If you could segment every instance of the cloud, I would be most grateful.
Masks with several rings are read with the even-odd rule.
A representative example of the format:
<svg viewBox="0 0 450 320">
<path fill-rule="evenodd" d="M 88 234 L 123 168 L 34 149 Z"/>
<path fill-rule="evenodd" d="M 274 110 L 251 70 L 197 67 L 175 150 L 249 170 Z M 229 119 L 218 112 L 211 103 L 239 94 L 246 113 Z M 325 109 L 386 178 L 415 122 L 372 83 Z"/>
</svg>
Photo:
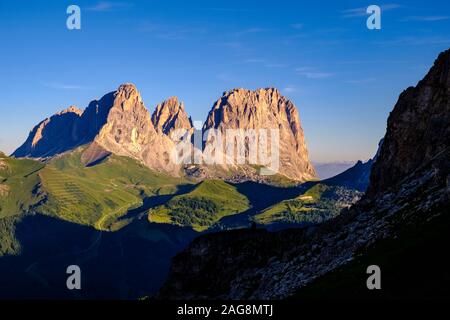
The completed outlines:
<svg viewBox="0 0 450 320">
<path fill-rule="evenodd" d="M 179 26 L 169 25 L 160 25 L 149 23 L 148 21 L 144 21 L 139 25 L 137 29 L 139 32 L 150 33 L 156 38 L 166 40 L 181 40 L 186 39 L 192 36 L 206 33 L 206 29 L 202 28 L 190 27 Z"/>
<path fill-rule="evenodd" d="M 298 90 L 296 86 L 292 85 L 289 85 L 284 88 L 282 90 L 283 93 L 290 93 L 297 92 Z"/>
<path fill-rule="evenodd" d="M 243 47 L 243 44 L 241 42 L 237 41 L 230 41 L 226 42 L 222 42 L 214 43 L 213 44 L 221 47 L 225 47 L 231 49 L 239 49 Z"/>
<path fill-rule="evenodd" d="M 291 27 L 294 29 L 302 29 L 304 25 L 305 24 L 299 23 L 293 23 L 295 24 L 291 24 Z"/>
<path fill-rule="evenodd" d="M 358 7 L 360 8 L 355 8 L 343 10 L 342 9 L 341 14 L 342 18 L 351 18 L 367 16 L 367 7 Z M 392 10 L 403 7 L 401 5 L 393 3 L 389 4 L 380 5 L 380 7 L 382 12 Z"/>
<path fill-rule="evenodd" d="M 429 22 L 446 20 L 450 19 L 450 16 L 408 16 L 410 17 L 406 17 L 400 20 L 402 22 L 408 22 L 412 21 L 425 22 Z"/>
<path fill-rule="evenodd" d="M 309 79 L 321 79 L 328 78 L 334 76 L 334 74 L 333 73 L 318 71 L 313 68 L 305 67 L 301 67 L 303 68 L 299 68 L 295 69 L 295 71 L 298 75 L 303 76 Z"/>
<path fill-rule="evenodd" d="M 117 10 L 126 8 L 131 7 L 135 4 L 131 3 L 117 2 L 105 1 L 100 1 L 94 5 L 86 8 L 87 11 L 100 12 L 105 12 Z"/>
<path fill-rule="evenodd" d="M 380 64 L 401 64 L 410 63 L 409 61 L 405 60 L 355 60 L 357 59 L 353 60 L 343 61 L 337 62 L 337 64 L 346 65 L 368 64 L 373 64 L 371 65 Z"/>
<path fill-rule="evenodd" d="M 378 41 L 372 42 L 372 44 L 386 46 L 409 45 L 415 46 L 428 45 L 450 45 L 450 37 L 434 36 L 432 37 L 404 37 L 391 40 Z"/>
<path fill-rule="evenodd" d="M 264 65 L 265 67 L 270 68 L 285 68 L 289 66 L 287 64 L 275 63 L 268 63 Z"/>
<path fill-rule="evenodd" d="M 186 28 L 184 29 L 169 30 L 167 31 L 157 32 L 155 35 L 156 38 L 167 40 L 181 40 L 189 38 L 192 35 L 205 32 L 204 31 L 204 29 Z"/>
<path fill-rule="evenodd" d="M 376 81 L 376 79 L 374 78 L 366 78 L 362 79 L 355 79 L 344 81 L 345 83 L 350 84 L 363 84 L 370 83 Z"/>
<path fill-rule="evenodd" d="M 71 90 L 79 90 L 90 89 L 87 87 L 78 85 L 68 84 L 53 82 L 45 82 L 40 84 L 46 87 L 54 89 Z"/>
<path fill-rule="evenodd" d="M 216 78 L 219 80 L 226 82 L 232 82 L 234 81 L 234 77 L 228 72 L 223 72 L 218 74 L 217 73 Z"/>
<path fill-rule="evenodd" d="M 263 59 L 247 59 L 242 62 L 246 63 L 263 63 L 266 61 Z"/>
<path fill-rule="evenodd" d="M 257 33 L 260 33 L 268 31 L 268 29 L 256 27 L 252 27 L 252 28 L 245 29 L 237 32 L 234 34 L 239 37 L 240 36 Z"/>
<path fill-rule="evenodd" d="M 251 11 L 247 9 L 233 8 L 224 8 L 219 7 L 215 8 L 208 8 L 200 9 L 206 11 L 224 12 L 247 12 Z"/>
</svg>

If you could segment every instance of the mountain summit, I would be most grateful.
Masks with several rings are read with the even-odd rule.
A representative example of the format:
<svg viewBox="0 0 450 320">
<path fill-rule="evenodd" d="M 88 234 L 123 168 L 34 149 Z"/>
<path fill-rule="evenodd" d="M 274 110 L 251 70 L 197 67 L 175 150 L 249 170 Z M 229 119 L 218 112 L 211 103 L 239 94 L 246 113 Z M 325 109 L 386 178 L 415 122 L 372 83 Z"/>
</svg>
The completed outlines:
<svg viewBox="0 0 450 320">
<path fill-rule="evenodd" d="M 170 160 L 170 153 L 174 148 L 174 144 L 168 137 L 157 132 L 151 121 L 149 112 L 145 106 L 139 93 L 135 86 L 131 84 L 125 84 L 120 86 L 114 95 L 114 99 L 109 111 L 106 123 L 95 138 L 94 142 L 106 150 L 118 155 L 131 157 L 140 161 L 150 168 L 160 171 L 167 172 L 177 176 L 180 168 L 181 167 Z"/>
<path fill-rule="evenodd" d="M 16 157 L 49 158 L 71 150 L 82 145 L 88 145 L 81 158 L 86 165 L 92 165 L 112 154 L 129 157 L 139 161 L 151 169 L 177 176 L 182 172 L 182 165 L 173 158 L 179 138 L 170 136 L 176 129 L 183 129 L 191 136 L 194 132 L 192 121 L 185 111 L 183 103 L 173 96 L 157 106 L 151 117 L 135 85 L 127 83 L 119 86 L 117 90 L 107 94 L 100 99 L 92 101 L 84 111 L 72 106 L 46 119 L 33 128 L 24 144 L 12 154 Z M 214 105 L 208 116 L 203 128 L 203 133 L 210 129 L 215 129 L 222 134 L 226 143 L 227 130 L 231 129 L 241 135 L 234 138 L 245 142 L 246 156 L 250 156 L 252 144 L 246 135 L 249 130 L 260 131 L 275 129 L 280 136 L 273 147 L 278 148 L 277 168 L 275 172 L 293 180 L 302 181 L 314 179 L 317 175 L 309 160 L 303 132 L 297 110 L 292 102 L 283 97 L 277 89 L 269 88 L 252 91 L 244 89 L 236 89 L 226 92 Z M 265 167 L 265 163 L 224 163 L 230 158 L 226 151 L 217 149 L 216 153 L 225 155 L 224 162 L 211 165 L 205 162 L 185 167 L 185 174 L 200 178 L 212 178 L 227 179 L 231 181 L 252 180 L 258 181 L 262 180 L 258 167 Z M 198 154 L 205 145 L 196 142 L 192 154 Z M 268 142 L 274 142 L 268 133 Z M 195 139 L 186 139 L 187 145 Z M 272 154 L 273 149 L 263 151 Z"/>
<path fill-rule="evenodd" d="M 25 143 L 12 154 L 16 157 L 47 158 L 73 149 L 81 145 L 90 144 L 82 157 L 89 163 L 93 163 L 108 154 L 112 153 L 137 159 L 152 169 L 169 173 L 176 176 L 179 172 L 179 166 L 170 161 L 170 152 L 175 144 L 166 136 L 158 133 L 151 122 L 150 115 L 144 104 L 138 91 L 133 84 L 122 84 L 116 91 L 108 93 L 99 100 L 93 100 L 83 112 L 72 106 L 43 121 L 33 129 Z"/>
<path fill-rule="evenodd" d="M 171 97 L 160 104 L 158 104 L 152 116 L 152 121 L 157 131 L 165 134 L 170 136 L 173 131 L 177 129 L 185 129 L 189 131 L 194 127 L 191 120 L 187 114 L 184 108 L 184 104 L 179 101 L 177 97 Z"/>
<path fill-rule="evenodd" d="M 267 88 L 253 91 L 242 89 L 235 89 L 224 93 L 222 97 L 215 103 L 207 118 L 206 122 L 204 126 L 204 130 L 213 129 L 217 129 L 222 132 L 224 137 L 226 129 L 253 129 L 257 130 L 266 129 L 274 129 L 279 130 L 279 173 L 292 179 L 304 181 L 316 178 L 316 173 L 313 165 L 309 162 L 306 144 L 297 109 L 293 103 L 280 94 L 278 90 L 274 88 Z"/>
</svg>

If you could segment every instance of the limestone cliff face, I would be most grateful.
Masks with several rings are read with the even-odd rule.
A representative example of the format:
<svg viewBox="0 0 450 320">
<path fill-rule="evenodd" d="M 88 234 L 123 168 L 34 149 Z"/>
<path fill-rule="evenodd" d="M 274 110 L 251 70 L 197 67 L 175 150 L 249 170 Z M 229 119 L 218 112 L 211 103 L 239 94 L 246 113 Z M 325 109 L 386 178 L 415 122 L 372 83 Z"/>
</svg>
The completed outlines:
<svg viewBox="0 0 450 320">
<path fill-rule="evenodd" d="M 119 86 L 118 90 L 107 94 L 100 99 L 92 101 L 83 112 L 73 106 L 43 121 L 32 130 L 26 142 L 14 152 L 12 156 L 19 157 L 46 158 L 65 152 L 81 145 L 89 144 L 81 159 L 87 164 L 92 164 L 112 153 L 119 155 L 131 157 L 140 161 L 147 166 L 158 171 L 169 173 L 175 176 L 179 174 L 180 167 L 170 160 L 170 153 L 174 147 L 174 143 L 165 135 L 156 131 L 151 121 L 149 113 L 144 104 L 136 87 L 130 83 Z"/>
<path fill-rule="evenodd" d="M 13 155 L 17 157 L 48 158 L 70 150 L 82 145 L 89 145 L 82 158 L 86 165 L 92 165 L 112 153 L 137 159 L 150 168 L 177 176 L 182 166 L 172 158 L 177 143 L 181 140 L 188 143 L 201 139 L 200 129 L 195 134 L 191 120 L 185 111 L 184 106 L 176 97 L 172 97 L 157 106 L 152 116 L 148 112 L 136 87 L 131 84 L 123 84 L 116 90 L 105 95 L 100 99 L 92 101 L 84 111 L 71 107 L 43 121 L 32 130 L 27 140 Z M 257 134 L 264 129 L 275 129 L 279 134 L 279 143 L 272 144 L 271 131 L 267 132 L 267 159 L 271 157 L 272 147 L 279 149 L 279 156 L 275 172 L 295 180 L 302 181 L 314 179 L 317 175 L 309 160 L 297 108 L 275 89 L 262 89 L 254 91 L 237 89 L 225 93 L 214 105 L 208 116 L 203 129 L 203 134 L 209 129 L 218 129 L 223 135 L 223 147 L 226 148 L 227 129 L 254 129 Z M 241 140 L 246 142 L 246 157 L 255 156 L 256 162 L 238 163 L 236 159 L 229 161 L 230 157 L 224 149 L 211 152 L 222 156 L 222 162 L 194 161 L 195 165 L 191 165 L 192 161 L 184 168 L 187 175 L 200 179 L 217 178 L 238 182 L 246 180 L 269 181 L 260 174 L 258 167 L 266 165 L 251 149 L 247 138 L 244 133 Z M 192 152 L 193 158 L 202 153 L 207 155 L 211 150 L 197 141 Z M 178 129 L 188 129 L 188 134 L 182 137 L 171 136 Z"/>
<path fill-rule="evenodd" d="M 387 132 L 376 163 L 373 168 L 371 176 L 371 184 L 367 192 L 371 197 L 396 187 L 405 178 L 420 166 L 425 165 L 439 155 L 445 150 L 449 148 L 450 134 L 450 49 L 440 54 L 434 65 L 424 79 L 419 82 L 416 87 L 411 87 L 405 90 L 400 96 L 397 103 L 389 116 L 387 126 Z"/>
<path fill-rule="evenodd" d="M 308 158 L 308 153 L 297 109 L 292 102 L 283 97 L 277 89 L 269 88 L 253 91 L 242 89 L 237 89 L 226 92 L 223 95 L 214 105 L 208 116 L 204 126 L 204 131 L 210 129 L 217 129 L 221 131 L 224 138 L 224 146 L 226 143 L 226 129 L 255 129 L 258 133 L 260 129 L 274 129 L 279 130 L 279 173 L 292 179 L 304 181 L 316 178 L 316 173 L 314 168 Z M 270 133 L 268 133 L 269 144 L 270 146 Z"/>
<path fill-rule="evenodd" d="M 171 133 L 175 130 L 180 129 L 186 129 L 190 132 L 193 127 L 191 120 L 187 114 L 184 108 L 184 104 L 179 101 L 177 97 L 171 97 L 160 104 L 158 104 L 152 116 L 152 122 L 154 126 L 157 131 L 171 137 Z"/>
<path fill-rule="evenodd" d="M 143 102 L 139 93 L 134 85 L 130 84 L 124 84 L 115 92 L 112 106 L 109 111 L 106 123 L 101 129 L 99 133 L 94 140 L 95 143 L 106 150 L 118 155 L 127 156 L 139 160 L 149 167 L 158 171 L 162 171 L 170 173 L 174 175 L 178 175 L 180 167 L 172 161 L 170 152 L 174 149 L 174 143 L 166 136 L 157 132 L 151 122 L 150 115 Z"/>
</svg>

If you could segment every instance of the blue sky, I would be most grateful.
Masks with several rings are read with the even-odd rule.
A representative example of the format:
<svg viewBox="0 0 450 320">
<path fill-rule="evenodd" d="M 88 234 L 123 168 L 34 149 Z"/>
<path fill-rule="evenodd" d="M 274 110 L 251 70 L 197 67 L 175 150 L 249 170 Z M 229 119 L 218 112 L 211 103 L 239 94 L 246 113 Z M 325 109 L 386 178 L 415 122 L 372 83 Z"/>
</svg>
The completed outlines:
<svg viewBox="0 0 450 320">
<path fill-rule="evenodd" d="M 204 120 L 213 103 L 228 89 L 239 87 L 254 89 L 261 87 L 277 87 L 294 102 L 299 110 L 311 160 L 320 162 L 366 159 L 374 154 L 378 141 L 385 134 L 386 120 L 400 93 L 423 77 L 439 53 L 450 47 L 450 5 L 448 1 L 394 1 L 390 2 L 344 1 L 201 1 L 12 1 L 0 0 L 0 89 L 0 150 L 11 152 L 24 141 L 30 129 L 42 119 L 73 104 L 84 109 L 90 101 L 116 89 L 120 83 L 133 82 L 141 92 L 147 107 L 152 111 L 157 103 L 174 94 L 184 101 L 188 112 L 196 120 Z M 372 3 L 382 7 L 382 30 L 367 30 L 365 8 Z M 66 7 L 74 3 L 81 7 L 81 30 L 67 30 L 66 25 Z"/>
</svg>

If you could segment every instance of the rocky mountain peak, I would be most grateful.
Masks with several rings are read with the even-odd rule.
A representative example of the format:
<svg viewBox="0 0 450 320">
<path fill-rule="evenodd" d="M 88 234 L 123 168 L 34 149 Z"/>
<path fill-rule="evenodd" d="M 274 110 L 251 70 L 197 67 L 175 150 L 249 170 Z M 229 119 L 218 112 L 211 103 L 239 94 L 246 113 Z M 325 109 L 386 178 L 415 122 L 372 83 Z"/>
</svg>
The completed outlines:
<svg viewBox="0 0 450 320">
<path fill-rule="evenodd" d="M 283 96 L 278 90 L 274 88 L 258 89 L 254 91 L 240 88 L 225 92 L 223 95 L 214 105 L 208 116 L 204 126 L 204 131 L 212 128 L 221 130 L 225 136 L 225 130 L 230 129 L 253 129 L 257 130 L 266 129 L 274 129 L 279 131 L 279 148 L 280 160 L 279 173 L 296 180 L 310 180 L 315 178 L 316 174 L 314 169 L 308 158 L 308 153 L 298 112 L 294 104 Z"/>
<path fill-rule="evenodd" d="M 83 113 L 84 112 L 76 107 L 77 106 L 72 105 L 67 108 L 57 113 L 57 115 L 62 115 L 68 113 L 73 113 L 79 115 L 77 116 L 81 116 Z"/>
<path fill-rule="evenodd" d="M 185 110 L 183 102 L 180 102 L 177 97 L 174 96 L 169 98 L 160 104 L 158 104 L 152 116 L 152 122 L 156 130 L 169 136 L 174 130 L 178 129 L 182 129 L 191 130 L 193 127 L 192 122 Z"/>
<path fill-rule="evenodd" d="M 125 84 L 120 86 L 114 94 L 114 98 L 105 123 L 94 140 L 93 148 L 97 154 L 104 154 L 98 151 L 101 148 L 108 152 L 137 159 L 149 167 L 158 171 L 170 173 L 176 176 L 179 174 L 179 165 L 175 164 L 170 158 L 170 153 L 174 147 L 173 142 L 166 136 L 156 131 L 151 120 L 149 112 L 145 106 L 139 93 L 135 86 L 131 84 Z M 92 160 L 91 156 L 86 157 Z"/>
<path fill-rule="evenodd" d="M 86 164 L 91 164 L 112 153 L 137 159 L 153 169 L 177 175 L 181 165 L 175 163 L 171 157 L 177 138 L 171 139 L 171 133 L 177 129 L 186 129 L 193 134 L 193 125 L 178 97 L 171 97 L 157 106 L 151 117 L 135 85 L 129 83 L 120 85 L 118 89 L 105 95 L 100 100 L 93 100 L 83 112 L 74 106 L 68 108 L 43 121 L 33 129 L 27 141 L 13 154 L 17 157 L 25 157 L 44 158 L 56 155 L 82 145 L 91 145 L 83 156 Z M 253 129 L 259 133 L 262 129 L 273 129 L 279 133 L 279 144 L 273 147 L 279 150 L 279 169 L 275 172 L 300 181 L 314 179 L 316 175 L 313 166 L 310 164 L 298 113 L 296 107 L 275 88 L 260 89 L 253 91 L 241 88 L 227 91 L 214 105 L 204 126 L 204 130 L 212 128 L 221 130 L 225 138 L 227 129 Z M 221 170 L 217 170 L 216 165 L 205 171 L 205 178 L 229 177 L 228 171 L 233 171 L 241 179 L 259 179 L 256 168 L 239 163 L 231 164 L 219 163 Z M 267 131 L 269 143 L 272 141 L 271 130 Z M 252 163 L 247 164 L 264 166 L 268 163 Z M 272 151 L 272 145 L 265 150 L 269 155 Z M 226 154 L 225 150 L 217 150 L 217 154 Z"/>
<path fill-rule="evenodd" d="M 114 100 L 113 107 L 118 107 L 122 108 L 122 110 L 126 111 L 130 111 L 148 113 L 148 111 L 145 107 L 140 94 L 135 85 L 130 83 L 120 85 L 116 92 L 114 94 Z"/>
</svg>

